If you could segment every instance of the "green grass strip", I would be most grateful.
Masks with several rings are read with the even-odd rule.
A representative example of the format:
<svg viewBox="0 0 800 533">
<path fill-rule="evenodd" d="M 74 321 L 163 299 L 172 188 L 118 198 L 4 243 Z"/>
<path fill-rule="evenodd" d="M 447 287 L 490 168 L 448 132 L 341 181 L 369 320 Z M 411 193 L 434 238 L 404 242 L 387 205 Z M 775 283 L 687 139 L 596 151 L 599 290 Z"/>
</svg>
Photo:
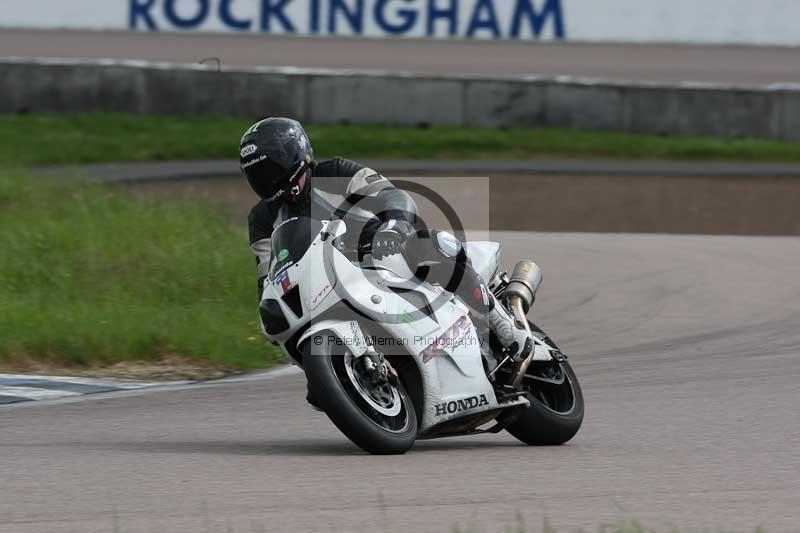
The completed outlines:
<svg viewBox="0 0 800 533">
<path fill-rule="evenodd" d="M 104 187 L 33 182 L 25 176 L 0 175 L 0 359 L 0 363 L 31 359 L 65 365 L 103 365 L 125 360 L 153 360 L 165 355 L 187 356 L 239 369 L 266 367 L 282 359 L 277 350 L 264 341 L 257 323 L 257 295 L 254 260 L 248 250 L 246 229 L 232 226 L 216 208 L 200 204 L 134 200 Z"/>
<path fill-rule="evenodd" d="M 487 129 L 456 127 L 435 127 L 426 129 L 380 126 L 331 126 L 309 125 L 308 131 L 319 157 L 342 155 L 355 158 L 407 158 L 530 159 L 551 157 L 568 158 L 669 159 L 695 160 L 706 159 L 752 161 L 800 161 L 800 143 L 752 139 L 723 139 L 634 135 L 555 129 Z M 124 161 L 237 158 L 239 137 L 250 124 L 248 120 L 219 117 L 162 117 L 96 113 L 92 114 L 66 114 L 0 115 L 0 167 L 55 165 Z"/>
</svg>

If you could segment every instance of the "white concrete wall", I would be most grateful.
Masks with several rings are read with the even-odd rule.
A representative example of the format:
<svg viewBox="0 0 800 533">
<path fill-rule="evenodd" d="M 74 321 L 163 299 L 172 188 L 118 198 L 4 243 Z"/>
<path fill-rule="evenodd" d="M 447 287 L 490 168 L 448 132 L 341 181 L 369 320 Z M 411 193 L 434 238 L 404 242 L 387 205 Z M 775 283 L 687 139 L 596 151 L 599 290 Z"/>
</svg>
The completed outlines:
<svg viewBox="0 0 800 533">
<path fill-rule="evenodd" d="M 679 42 L 688 43 L 800 45 L 800 0 L 564 0 L 567 22 L 566 34 L 569 39 L 587 41 L 657 42 Z"/>
<path fill-rule="evenodd" d="M 754 137 L 800 140 L 800 89 L 772 88 L 737 89 L 722 85 L 602 83 L 563 79 L 495 80 L 483 78 L 399 75 L 288 68 L 257 68 L 216 71 L 214 67 L 133 61 L 0 59 L 0 113 L 114 111 L 146 114 L 227 115 L 254 118 L 261 116 L 291 116 L 311 123 L 374 123 L 400 125 L 451 125 L 493 127 L 556 127 L 606 131 L 726 137 Z"/>
<path fill-rule="evenodd" d="M 719 43 L 800 45 L 800 0 L 356 0 L 3 0 L 0 4 L 0 27 L 103 29 L 151 31 L 260 32 L 278 34 L 357 36 L 381 38 L 392 37 L 418 38 L 529 39 L 583 41 Z"/>
</svg>

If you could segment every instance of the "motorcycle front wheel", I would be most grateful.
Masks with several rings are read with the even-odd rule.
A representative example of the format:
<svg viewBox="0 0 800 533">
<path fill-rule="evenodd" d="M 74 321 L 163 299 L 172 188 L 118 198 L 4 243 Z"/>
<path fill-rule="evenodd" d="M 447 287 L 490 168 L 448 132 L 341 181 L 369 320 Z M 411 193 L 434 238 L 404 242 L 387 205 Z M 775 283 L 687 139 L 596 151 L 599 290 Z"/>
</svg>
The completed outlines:
<svg viewBox="0 0 800 533">
<path fill-rule="evenodd" d="M 335 336 L 330 332 L 322 332 L 309 339 L 303 346 L 303 365 L 308 381 L 309 390 L 316 401 L 339 430 L 359 447 L 372 454 L 402 454 L 409 450 L 415 442 L 418 425 L 413 403 L 402 382 L 393 383 L 389 382 L 379 386 L 371 385 L 355 363 L 356 359 L 344 344 L 335 342 Z"/>
</svg>

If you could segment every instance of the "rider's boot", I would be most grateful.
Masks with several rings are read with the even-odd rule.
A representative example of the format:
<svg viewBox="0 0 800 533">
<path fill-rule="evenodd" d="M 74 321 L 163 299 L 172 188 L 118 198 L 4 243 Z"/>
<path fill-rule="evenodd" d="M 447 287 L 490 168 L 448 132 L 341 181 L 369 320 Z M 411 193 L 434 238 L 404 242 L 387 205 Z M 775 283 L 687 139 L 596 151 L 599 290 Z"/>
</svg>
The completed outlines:
<svg viewBox="0 0 800 533">
<path fill-rule="evenodd" d="M 492 309 L 484 315 L 490 327 L 504 349 L 504 354 L 511 357 L 515 361 L 522 361 L 530 354 L 533 348 L 533 341 L 531 337 L 523 326 L 519 324 L 511 312 L 507 309 L 503 303 L 498 300 L 492 295 L 491 297 L 493 305 Z"/>
<path fill-rule="evenodd" d="M 491 336 L 488 321 L 484 319 L 483 320 L 473 314 L 473 324 L 475 325 L 480 345 L 481 354 L 484 361 L 487 373 L 493 371 L 497 366 L 499 362 L 495 356 L 490 341 Z"/>
</svg>

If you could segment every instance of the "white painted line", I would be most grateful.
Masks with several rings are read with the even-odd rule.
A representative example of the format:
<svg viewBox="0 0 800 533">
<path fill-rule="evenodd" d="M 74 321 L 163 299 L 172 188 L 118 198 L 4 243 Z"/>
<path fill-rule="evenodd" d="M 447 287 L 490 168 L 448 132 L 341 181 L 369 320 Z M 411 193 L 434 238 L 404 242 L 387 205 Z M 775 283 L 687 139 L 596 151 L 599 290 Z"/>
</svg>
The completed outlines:
<svg viewBox="0 0 800 533">
<path fill-rule="evenodd" d="M 35 400 L 53 399 L 78 396 L 82 395 L 81 393 L 58 390 L 53 390 L 29 387 L 0 386 L 0 395 L 14 396 Z"/>
<path fill-rule="evenodd" d="M 123 389 L 133 389 L 147 387 L 167 385 L 176 385 L 192 383 L 191 381 L 141 381 L 122 379 L 85 378 L 79 377 L 18 374 L 0 374 L 0 379 L 40 380 L 61 383 L 71 383 L 85 385 L 108 386 Z"/>
<path fill-rule="evenodd" d="M 153 382 L 152 386 L 100 393 L 88 394 L 79 394 L 71 393 L 58 398 L 47 398 L 37 402 L 20 402 L 3 405 L 2 410 L 11 409 L 37 407 L 44 405 L 59 405 L 63 404 L 114 398 L 132 397 L 165 392 L 175 392 L 189 390 L 195 390 L 227 386 L 243 382 L 265 381 L 302 374 L 302 369 L 292 365 L 286 365 L 267 370 L 254 372 L 222 379 L 202 382 Z M 18 375 L 14 377 L 33 379 L 33 376 Z"/>
<path fill-rule="evenodd" d="M 227 383 L 248 382 L 278 378 L 284 376 L 293 375 L 302 373 L 302 371 L 299 367 L 292 365 L 287 365 L 263 371 L 250 372 L 246 374 L 224 378 L 216 380 L 205 382 L 203 384 Z"/>
</svg>

